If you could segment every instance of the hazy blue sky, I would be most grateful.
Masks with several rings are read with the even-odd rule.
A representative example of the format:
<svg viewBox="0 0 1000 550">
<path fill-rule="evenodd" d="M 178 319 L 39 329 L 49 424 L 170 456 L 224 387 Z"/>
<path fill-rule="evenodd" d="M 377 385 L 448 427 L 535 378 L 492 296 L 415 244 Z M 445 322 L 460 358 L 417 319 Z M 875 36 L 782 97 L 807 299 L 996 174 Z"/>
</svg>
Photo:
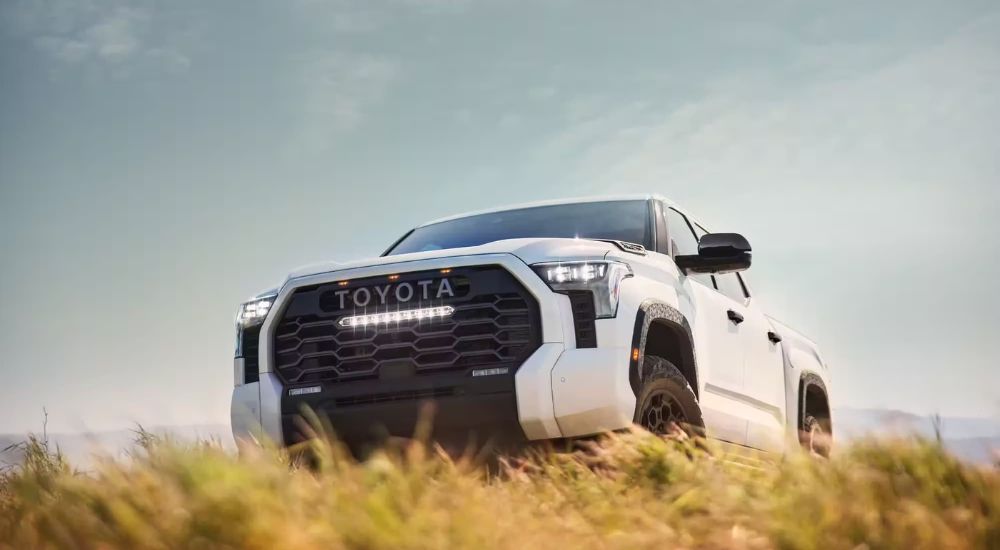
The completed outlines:
<svg viewBox="0 0 1000 550">
<path fill-rule="evenodd" d="M 247 2 L 76 0 L 50 2 L 2 0 L 0 15 L 0 432 L 39 428 L 42 405 L 49 407 L 51 429 L 106 429 L 129 425 L 227 422 L 232 376 L 233 314 L 239 300 L 278 283 L 286 272 L 304 263 L 376 255 L 399 234 L 420 221 L 466 210 L 547 198 L 625 192 L 659 192 L 692 209 L 712 229 L 744 232 L 756 248 L 749 280 L 770 311 L 819 341 L 833 366 L 836 404 L 968 415 L 1000 415 L 1000 3 L 972 2 L 524 2 L 427 0 Z"/>
</svg>

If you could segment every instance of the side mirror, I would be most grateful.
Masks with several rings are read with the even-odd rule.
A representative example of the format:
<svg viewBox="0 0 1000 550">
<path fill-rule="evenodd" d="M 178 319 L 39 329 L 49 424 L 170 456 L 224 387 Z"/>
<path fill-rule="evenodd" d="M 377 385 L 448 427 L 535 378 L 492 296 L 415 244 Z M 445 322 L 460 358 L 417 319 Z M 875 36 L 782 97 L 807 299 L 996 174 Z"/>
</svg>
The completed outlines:
<svg viewBox="0 0 1000 550">
<path fill-rule="evenodd" d="M 698 255 L 684 255 L 675 257 L 676 265 L 685 272 L 704 273 L 726 273 L 743 271 L 749 268 L 751 264 L 752 249 L 747 239 L 740 234 L 732 233 L 716 233 L 703 235 L 699 242 Z"/>
</svg>

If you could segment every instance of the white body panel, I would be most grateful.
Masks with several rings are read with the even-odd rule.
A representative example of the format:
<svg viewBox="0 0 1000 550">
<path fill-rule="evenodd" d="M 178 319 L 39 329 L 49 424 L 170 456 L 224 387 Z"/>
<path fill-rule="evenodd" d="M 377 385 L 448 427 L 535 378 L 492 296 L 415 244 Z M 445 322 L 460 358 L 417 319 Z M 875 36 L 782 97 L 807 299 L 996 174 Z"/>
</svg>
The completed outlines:
<svg viewBox="0 0 1000 550">
<path fill-rule="evenodd" d="M 732 401 L 742 394 L 744 383 L 744 352 L 739 328 L 727 319 L 728 298 L 697 282 L 689 282 L 693 298 L 698 306 L 693 325 L 693 331 L 700 364 L 699 376 L 704 382 L 701 394 L 701 404 L 709 436 L 740 445 L 746 445 L 747 419 L 746 404 Z"/>
<path fill-rule="evenodd" d="M 519 369 L 515 381 L 519 419 L 523 430 L 529 439 L 549 439 L 562 437 L 554 412 L 550 372 L 565 348 L 561 343 L 548 343 L 542 345 Z"/>
<path fill-rule="evenodd" d="M 628 370 L 629 346 L 591 349 L 571 349 L 565 350 L 551 372 L 553 409 L 556 421 L 563 437 L 575 437 L 624 428 L 632 424 L 636 400 L 629 383 Z"/>
<path fill-rule="evenodd" d="M 298 287 L 344 280 L 419 271 L 489 264 L 499 265 L 511 273 L 539 303 L 542 345 L 516 370 L 515 385 L 519 422 L 528 440 L 580 436 L 629 427 L 635 414 L 636 394 L 630 382 L 630 363 L 640 307 L 651 300 L 677 311 L 689 327 L 696 360 L 696 391 L 709 436 L 770 451 L 783 451 L 795 439 L 800 411 L 799 381 L 805 372 L 827 381 L 827 371 L 813 344 L 787 327 L 766 317 L 753 298 L 741 304 L 683 275 L 669 256 L 651 251 L 643 255 L 629 253 L 610 243 L 576 239 L 509 239 L 472 247 L 382 257 L 348 263 L 330 263 L 297 270 L 285 280 L 271 308 L 277 311 Z M 608 259 L 628 263 L 634 274 L 623 281 L 616 317 L 596 320 L 597 348 L 577 349 L 572 310 L 567 296 L 553 292 L 529 266 L 536 263 L 578 260 Z M 238 358 L 234 368 L 238 384 L 233 393 L 232 423 L 236 438 L 264 436 L 282 441 L 280 403 L 283 387 L 272 371 L 271 347 L 276 320 L 269 315 L 261 327 L 259 346 L 260 382 L 241 385 L 243 362 Z M 739 312 L 746 320 L 736 325 L 727 318 L 729 308 Z M 784 339 L 779 345 L 767 338 L 772 330 Z"/>
<path fill-rule="evenodd" d="M 796 441 L 797 433 L 795 429 L 801 410 L 800 380 L 808 376 L 815 376 L 825 385 L 827 392 L 831 392 L 831 383 L 829 369 L 819 354 L 817 346 L 810 340 L 796 331 L 776 320 L 767 318 L 774 328 L 783 338 L 781 344 L 784 359 L 783 368 L 784 377 L 785 423 L 792 429 L 786 430 L 788 442 L 793 445 Z"/>
</svg>

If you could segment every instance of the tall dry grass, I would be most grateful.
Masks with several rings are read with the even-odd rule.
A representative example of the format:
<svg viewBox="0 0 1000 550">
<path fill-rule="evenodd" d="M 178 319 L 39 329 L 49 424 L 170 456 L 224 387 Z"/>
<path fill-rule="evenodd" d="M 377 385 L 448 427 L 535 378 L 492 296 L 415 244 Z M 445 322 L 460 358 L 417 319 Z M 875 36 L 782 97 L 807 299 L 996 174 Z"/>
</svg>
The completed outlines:
<svg viewBox="0 0 1000 550">
<path fill-rule="evenodd" d="M 467 460 L 454 460 L 421 445 L 380 453 L 359 464 L 326 440 L 312 443 L 310 467 L 301 466 L 277 449 L 251 449 L 237 457 L 212 444 L 181 444 L 144 435 L 127 458 L 101 458 L 90 472 L 76 472 L 38 438 L 24 445 L 25 465 L 4 473 L 0 485 L 0 548 L 356 548 L 360 549 L 441 548 L 538 548 L 552 550 L 576 548 L 934 548 L 1000 548 L 1000 475 L 996 469 L 974 467 L 957 461 L 933 441 L 862 442 L 825 461 L 797 455 L 768 463 L 733 457 L 704 442 L 666 440 L 637 432 L 603 438 L 566 453 L 542 453 L 502 460 L 499 468 L 482 468 Z"/>
</svg>

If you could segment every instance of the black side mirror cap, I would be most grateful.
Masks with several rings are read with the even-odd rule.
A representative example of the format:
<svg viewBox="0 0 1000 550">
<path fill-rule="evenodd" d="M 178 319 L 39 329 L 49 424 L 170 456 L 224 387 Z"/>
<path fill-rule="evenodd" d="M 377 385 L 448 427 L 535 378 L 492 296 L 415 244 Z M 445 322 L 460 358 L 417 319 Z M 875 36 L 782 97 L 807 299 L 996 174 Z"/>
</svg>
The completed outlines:
<svg viewBox="0 0 1000 550">
<path fill-rule="evenodd" d="M 686 272 L 703 273 L 729 273 L 747 270 L 751 266 L 752 250 L 748 240 L 742 235 L 735 233 L 715 233 L 702 236 L 699 242 L 699 253 L 695 255 L 676 256 L 675 261 L 678 267 Z"/>
</svg>

